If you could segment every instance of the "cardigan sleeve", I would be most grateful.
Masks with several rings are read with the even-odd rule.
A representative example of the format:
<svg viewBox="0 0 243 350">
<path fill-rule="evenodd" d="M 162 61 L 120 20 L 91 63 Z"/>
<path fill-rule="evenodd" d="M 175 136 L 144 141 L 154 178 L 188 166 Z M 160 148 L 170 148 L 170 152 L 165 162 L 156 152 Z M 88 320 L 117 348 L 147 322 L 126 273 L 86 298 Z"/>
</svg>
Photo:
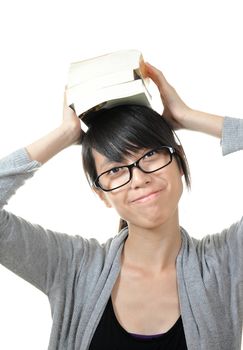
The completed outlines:
<svg viewBox="0 0 243 350">
<path fill-rule="evenodd" d="M 238 283 L 243 283 L 243 217 L 237 222 L 232 224 L 229 228 L 225 229 L 222 233 L 213 237 L 212 241 L 214 242 L 213 246 L 221 249 L 216 249 L 222 252 L 224 257 L 221 261 L 228 262 L 228 271 L 230 271 L 231 279 Z M 243 119 L 225 117 L 224 120 L 222 136 L 221 143 L 223 156 L 237 151 L 243 150 Z"/>
<path fill-rule="evenodd" d="M 238 222 L 234 223 L 228 228 L 222 231 L 220 234 L 212 235 L 210 240 L 206 239 L 206 241 L 211 242 L 213 247 L 219 256 L 219 261 L 224 264 L 228 264 L 227 270 L 232 273 L 231 279 L 237 278 L 243 281 L 243 216 Z M 227 155 L 234 152 L 238 151 L 243 150 L 243 119 L 225 117 L 224 119 L 222 136 L 221 143 L 222 151 L 223 155 Z M 220 257 L 221 252 L 222 256 Z M 237 275 L 237 271 L 239 272 Z"/>
<path fill-rule="evenodd" d="M 41 167 L 40 163 L 31 160 L 28 155 L 26 150 L 23 148 L 0 160 L 0 263 L 45 293 L 48 294 L 53 286 L 58 284 L 68 274 L 69 264 L 75 260 L 76 252 L 81 253 L 83 249 L 84 241 L 80 236 L 72 236 L 47 230 L 40 226 L 31 223 L 3 209 L 12 195 L 14 195 L 17 189 L 24 184 L 26 180 L 32 177 L 35 171 Z"/>
<path fill-rule="evenodd" d="M 224 119 L 222 137 L 221 142 L 223 156 L 240 150 L 243 150 L 243 119 L 225 117 Z"/>
<path fill-rule="evenodd" d="M 222 308 L 228 317 L 230 322 L 243 319 L 243 230 L 243 216 L 239 221 L 234 223 L 229 227 L 224 229 L 222 232 L 205 236 L 200 242 L 197 248 L 202 262 L 202 273 L 205 286 L 209 285 L 208 292 L 212 299 L 212 303 L 218 306 L 218 314 Z M 238 151 L 243 150 L 243 119 L 225 117 L 223 126 L 223 130 L 221 142 L 223 156 Z"/>
</svg>

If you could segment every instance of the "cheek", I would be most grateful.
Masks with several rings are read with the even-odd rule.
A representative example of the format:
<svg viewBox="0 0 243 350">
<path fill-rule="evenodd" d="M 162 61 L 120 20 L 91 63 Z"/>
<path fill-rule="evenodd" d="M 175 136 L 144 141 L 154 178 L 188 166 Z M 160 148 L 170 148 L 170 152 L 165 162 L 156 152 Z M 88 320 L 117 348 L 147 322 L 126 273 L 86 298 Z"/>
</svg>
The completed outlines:
<svg viewBox="0 0 243 350">
<path fill-rule="evenodd" d="M 119 189 L 113 192 L 105 194 L 105 201 L 106 205 L 114 208 L 117 212 L 120 217 L 128 222 L 128 223 L 150 227 L 151 227 L 155 224 L 162 223 L 174 214 L 177 209 L 178 203 L 182 194 L 183 190 L 183 186 L 182 177 L 178 168 L 175 163 L 174 165 L 167 174 L 163 173 L 159 174 L 157 173 L 155 180 L 157 182 L 156 186 L 161 186 L 162 181 L 167 183 L 167 187 L 164 193 L 162 193 L 158 201 L 153 202 L 149 205 L 139 206 L 132 206 L 126 203 L 126 189 Z"/>
<path fill-rule="evenodd" d="M 169 206 L 172 211 L 174 209 L 172 208 L 177 208 L 179 201 L 183 192 L 183 185 L 182 176 L 178 173 L 172 177 L 170 183 L 169 183 L 168 202 L 168 206 Z"/>
<path fill-rule="evenodd" d="M 111 207 L 116 210 L 116 211 L 120 217 L 121 218 L 127 221 L 129 221 L 131 217 L 133 217 L 135 214 L 133 210 L 131 210 L 131 208 L 126 202 L 126 197 L 122 190 L 118 190 L 115 192 L 114 190 L 112 193 L 106 194 L 105 198 L 105 202 L 107 207 Z"/>
<path fill-rule="evenodd" d="M 103 192 L 103 198 L 102 198 L 105 203 L 107 207 L 111 207 L 114 208 L 120 215 L 120 212 L 124 206 L 123 204 L 124 202 L 124 194 L 122 189 L 118 189 L 111 192 Z"/>
</svg>

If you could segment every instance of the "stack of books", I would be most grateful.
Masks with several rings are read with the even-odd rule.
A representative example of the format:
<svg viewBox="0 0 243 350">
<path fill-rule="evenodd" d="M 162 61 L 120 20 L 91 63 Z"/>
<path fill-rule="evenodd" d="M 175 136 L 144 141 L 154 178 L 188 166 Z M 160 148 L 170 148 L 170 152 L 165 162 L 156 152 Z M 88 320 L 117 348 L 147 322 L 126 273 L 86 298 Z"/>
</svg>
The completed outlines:
<svg viewBox="0 0 243 350">
<path fill-rule="evenodd" d="M 152 98 L 149 89 L 149 79 L 146 75 L 146 71 L 143 57 L 141 52 L 137 50 L 122 50 L 82 61 L 71 63 L 69 70 L 66 91 L 67 102 L 70 107 L 75 110 L 76 114 L 82 119 L 89 111 L 98 110 L 102 108 L 109 108 L 123 104 L 134 104 L 143 105 L 151 107 Z"/>
</svg>

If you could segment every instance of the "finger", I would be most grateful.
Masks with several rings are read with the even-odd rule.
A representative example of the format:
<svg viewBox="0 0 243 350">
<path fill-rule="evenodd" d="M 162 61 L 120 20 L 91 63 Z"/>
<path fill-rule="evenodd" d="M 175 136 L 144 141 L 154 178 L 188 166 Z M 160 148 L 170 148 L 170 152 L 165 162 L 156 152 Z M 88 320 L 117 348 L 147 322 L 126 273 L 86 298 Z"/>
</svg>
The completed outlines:
<svg viewBox="0 0 243 350">
<path fill-rule="evenodd" d="M 162 72 L 154 66 L 147 62 L 145 64 L 147 69 L 147 73 L 153 77 L 157 80 L 160 80 L 161 77 L 161 80 L 165 80 L 165 78 Z"/>
<path fill-rule="evenodd" d="M 64 91 L 63 106 L 66 107 L 67 106 L 67 102 L 66 89 Z"/>
<path fill-rule="evenodd" d="M 152 79 L 159 89 L 160 90 L 166 89 L 165 88 L 170 86 L 166 79 L 165 78 L 162 72 L 155 67 L 150 64 L 151 63 L 146 62 L 145 64 L 146 66 L 147 76 L 148 76 Z"/>
</svg>

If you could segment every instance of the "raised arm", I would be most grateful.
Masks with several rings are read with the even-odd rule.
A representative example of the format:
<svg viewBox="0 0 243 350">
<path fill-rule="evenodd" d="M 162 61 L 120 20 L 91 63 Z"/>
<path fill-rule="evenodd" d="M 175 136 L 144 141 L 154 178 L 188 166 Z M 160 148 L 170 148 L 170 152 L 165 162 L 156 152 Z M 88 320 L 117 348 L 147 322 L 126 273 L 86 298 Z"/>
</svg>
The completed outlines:
<svg viewBox="0 0 243 350">
<path fill-rule="evenodd" d="M 74 143 L 77 143 L 81 136 L 81 132 L 80 123 L 73 111 L 64 104 L 63 122 L 60 127 L 50 133 L 27 147 L 19 150 L 0 160 L 0 263 L 32 284 L 48 295 L 54 284 L 59 285 L 64 277 L 68 275 L 70 259 L 75 255 L 81 255 L 80 260 L 82 259 L 83 245 L 84 240 L 80 237 L 75 237 L 62 234 L 47 230 L 40 226 L 31 223 L 3 209 L 12 195 L 28 180 L 41 165 L 63 149 Z"/>
</svg>

